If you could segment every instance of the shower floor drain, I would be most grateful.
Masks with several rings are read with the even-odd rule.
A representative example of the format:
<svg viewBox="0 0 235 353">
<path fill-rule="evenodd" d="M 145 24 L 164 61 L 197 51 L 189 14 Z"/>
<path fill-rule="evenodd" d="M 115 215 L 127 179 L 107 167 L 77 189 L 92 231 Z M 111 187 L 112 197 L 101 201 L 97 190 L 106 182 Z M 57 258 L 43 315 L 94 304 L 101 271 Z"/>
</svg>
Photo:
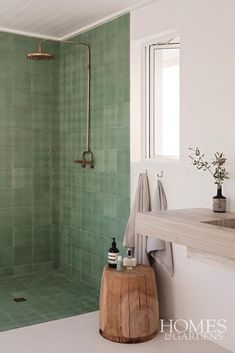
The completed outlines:
<svg viewBox="0 0 235 353">
<path fill-rule="evenodd" d="M 23 302 L 27 300 L 23 297 L 19 297 L 18 298 L 14 298 L 12 299 L 16 302 Z"/>
</svg>

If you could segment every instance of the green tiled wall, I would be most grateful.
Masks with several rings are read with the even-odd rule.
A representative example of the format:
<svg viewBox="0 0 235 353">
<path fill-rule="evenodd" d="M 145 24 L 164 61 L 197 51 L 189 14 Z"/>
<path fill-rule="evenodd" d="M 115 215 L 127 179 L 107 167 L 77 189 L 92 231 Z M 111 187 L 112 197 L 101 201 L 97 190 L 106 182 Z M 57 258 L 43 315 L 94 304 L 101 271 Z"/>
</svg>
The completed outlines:
<svg viewBox="0 0 235 353">
<path fill-rule="evenodd" d="M 95 157 L 95 169 L 86 169 L 73 165 L 73 159 L 80 158 L 85 146 L 86 91 L 86 51 L 80 46 L 61 45 L 61 86 L 60 94 L 61 132 L 61 246 L 60 250 L 61 260 L 65 268 L 76 273 L 89 283 L 98 287 L 103 266 L 106 262 L 108 249 L 111 243 L 110 239 L 114 234 L 118 240 L 118 247 L 122 248 L 122 241 L 129 210 L 129 186 L 130 182 L 129 159 L 129 54 L 129 15 L 125 15 L 80 35 L 73 39 L 91 44 L 91 147 Z"/>
<path fill-rule="evenodd" d="M 26 53 L 35 50 L 38 43 L 37 39 L 4 33 L 0 33 L 0 275 L 13 274 L 29 271 L 38 270 L 58 265 L 59 241 L 59 199 L 60 195 L 59 172 L 60 165 L 59 150 L 60 146 L 59 123 L 59 44 L 47 44 L 45 48 L 58 54 L 56 60 L 52 62 L 32 62 L 26 59 Z"/>
<path fill-rule="evenodd" d="M 25 54 L 35 49 L 38 43 L 36 39 L 0 32 L 0 225 L 0 275 L 18 273 L 57 267 L 60 259 L 62 267 L 75 273 L 90 284 L 98 286 L 103 266 L 106 262 L 107 251 L 110 246 L 110 237 L 116 235 L 118 242 L 118 248 L 122 248 L 121 244 L 129 210 L 129 185 L 130 181 L 129 168 L 129 15 L 125 15 L 81 35 L 74 39 L 89 43 L 91 47 L 91 145 L 95 158 L 95 170 L 85 169 L 73 164 L 73 160 L 80 157 L 85 147 L 86 89 L 86 52 L 82 47 L 73 45 L 58 45 L 58 43 L 46 43 L 45 49 L 56 54 L 57 60 L 49 62 L 31 62 L 26 59 Z M 61 231 L 59 240 L 59 223 Z"/>
</svg>

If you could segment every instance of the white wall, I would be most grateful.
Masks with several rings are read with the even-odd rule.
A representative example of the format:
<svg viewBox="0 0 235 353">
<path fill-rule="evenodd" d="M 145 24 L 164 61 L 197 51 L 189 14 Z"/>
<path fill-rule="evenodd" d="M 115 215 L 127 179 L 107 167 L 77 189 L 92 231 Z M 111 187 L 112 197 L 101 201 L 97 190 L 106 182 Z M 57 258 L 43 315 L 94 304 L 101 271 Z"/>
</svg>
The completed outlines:
<svg viewBox="0 0 235 353">
<path fill-rule="evenodd" d="M 139 173 L 148 169 L 152 194 L 156 183 L 156 174 L 162 170 L 164 171 L 164 183 L 170 208 L 211 207 L 211 199 L 216 192 L 216 187 L 208 174 L 198 171 L 191 166 L 187 150 L 187 146 L 199 146 L 210 158 L 215 151 L 223 151 L 228 158 L 228 167 L 231 174 L 231 178 L 224 187 L 224 193 L 229 199 L 229 209 L 235 211 L 235 52 L 235 4 L 234 0 L 160 0 L 148 6 L 131 12 L 131 149 L 132 197 L 135 190 Z M 141 160 L 141 92 L 141 48 L 142 42 L 175 31 L 179 33 L 181 42 L 181 156 L 179 161 L 152 162 Z M 235 352 L 235 341 L 233 335 L 235 331 L 235 273 L 188 259 L 185 247 L 174 245 L 175 275 L 169 279 L 163 272 L 159 272 L 159 285 L 161 313 L 164 317 L 173 318 L 190 318 L 194 320 L 199 320 L 203 318 L 226 318 L 228 325 L 228 331 L 224 339 L 220 344 Z"/>
</svg>

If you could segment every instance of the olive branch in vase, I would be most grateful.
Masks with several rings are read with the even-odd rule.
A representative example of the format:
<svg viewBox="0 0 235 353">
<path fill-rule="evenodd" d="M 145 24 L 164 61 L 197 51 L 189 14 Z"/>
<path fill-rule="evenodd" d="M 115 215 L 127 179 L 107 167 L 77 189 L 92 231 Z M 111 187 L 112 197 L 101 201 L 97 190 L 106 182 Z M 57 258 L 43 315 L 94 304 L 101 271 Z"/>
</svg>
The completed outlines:
<svg viewBox="0 0 235 353">
<path fill-rule="evenodd" d="M 221 187 L 226 179 L 229 179 L 229 174 L 225 168 L 225 164 L 227 159 L 223 153 L 216 152 L 214 155 L 214 159 L 210 162 L 208 162 L 205 158 L 205 154 L 201 153 L 201 152 L 198 147 L 194 148 L 189 147 L 191 148 L 188 149 L 192 152 L 189 156 L 189 157 L 193 162 L 192 164 L 199 170 L 207 171 L 211 174 L 214 179 L 214 183 L 218 185 L 217 186 L 221 188 Z"/>
</svg>

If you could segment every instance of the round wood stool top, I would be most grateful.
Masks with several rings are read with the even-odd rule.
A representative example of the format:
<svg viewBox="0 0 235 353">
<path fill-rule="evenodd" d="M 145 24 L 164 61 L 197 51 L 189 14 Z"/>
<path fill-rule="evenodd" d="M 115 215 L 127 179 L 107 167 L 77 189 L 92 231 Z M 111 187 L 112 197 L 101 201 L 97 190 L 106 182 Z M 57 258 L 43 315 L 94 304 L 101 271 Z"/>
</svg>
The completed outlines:
<svg viewBox="0 0 235 353">
<path fill-rule="evenodd" d="M 159 317 L 157 292 L 155 276 L 153 268 L 149 266 L 139 265 L 130 270 L 125 269 L 119 272 L 115 269 L 108 267 L 104 268 L 100 294 L 100 334 L 111 341 L 126 343 L 130 343 L 143 342 L 151 339 L 157 334 Z"/>
</svg>

